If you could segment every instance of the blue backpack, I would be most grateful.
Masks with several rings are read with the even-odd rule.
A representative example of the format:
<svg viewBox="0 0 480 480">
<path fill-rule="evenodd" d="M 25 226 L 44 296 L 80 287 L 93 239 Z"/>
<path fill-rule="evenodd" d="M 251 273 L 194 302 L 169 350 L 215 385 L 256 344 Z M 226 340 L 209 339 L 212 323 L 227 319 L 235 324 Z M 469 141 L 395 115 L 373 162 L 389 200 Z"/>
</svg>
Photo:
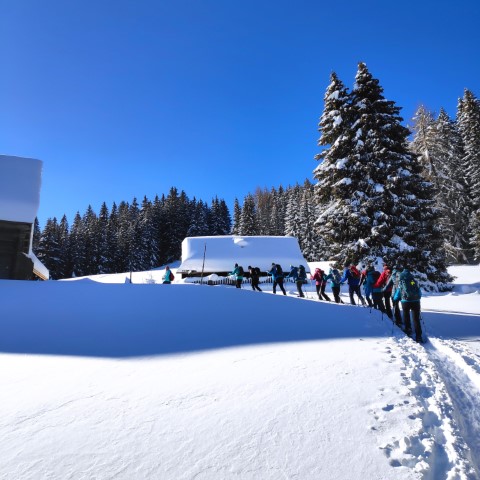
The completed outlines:
<svg viewBox="0 0 480 480">
<path fill-rule="evenodd" d="M 419 301 L 421 298 L 421 293 L 420 288 L 415 280 L 412 275 L 408 275 L 400 278 L 399 286 L 400 292 L 400 296 L 402 301 Z"/>
</svg>

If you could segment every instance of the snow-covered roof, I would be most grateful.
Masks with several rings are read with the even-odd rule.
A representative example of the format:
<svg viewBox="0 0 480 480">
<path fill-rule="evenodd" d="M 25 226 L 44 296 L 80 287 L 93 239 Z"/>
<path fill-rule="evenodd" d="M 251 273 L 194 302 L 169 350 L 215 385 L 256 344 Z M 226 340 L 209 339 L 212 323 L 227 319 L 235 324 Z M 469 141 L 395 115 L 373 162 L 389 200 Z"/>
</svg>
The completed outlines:
<svg viewBox="0 0 480 480">
<path fill-rule="evenodd" d="M 35 159 L 4 155 L 0 155 L 0 220 L 30 223 L 34 222 L 39 206 L 42 166 L 43 162 Z"/>
<path fill-rule="evenodd" d="M 273 262 L 281 265 L 285 270 L 291 265 L 308 265 L 300 250 L 296 237 L 272 236 L 221 236 L 187 237 L 182 243 L 182 262 L 177 271 L 182 272 L 201 272 L 205 253 L 205 259 L 204 272 L 208 273 L 215 272 L 228 272 L 233 270 L 235 262 L 247 269 L 248 266 L 257 266 L 263 271 L 269 270 Z"/>
</svg>

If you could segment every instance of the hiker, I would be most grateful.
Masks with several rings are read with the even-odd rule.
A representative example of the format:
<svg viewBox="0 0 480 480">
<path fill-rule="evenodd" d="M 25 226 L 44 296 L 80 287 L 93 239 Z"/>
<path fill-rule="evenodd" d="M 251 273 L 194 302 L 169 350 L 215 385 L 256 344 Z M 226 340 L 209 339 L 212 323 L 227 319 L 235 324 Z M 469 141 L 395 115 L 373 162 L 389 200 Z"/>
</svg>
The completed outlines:
<svg viewBox="0 0 480 480">
<path fill-rule="evenodd" d="M 373 302 L 371 297 L 372 293 L 372 287 L 371 283 L 367 281 L 369 272 L 374 271 L 374 266 L 370 264 L 362 271 L 361 276 L 360 284 L 361 286 L 363 282 L 363 286 L 366 300 L 370 308 L 373 308 Z"/>
<path fill-rule="evenodd" d="M 276 294 L 276 289 L 277 285 L 278 285 L 283 293 L 283 295 L 287 295 L 283 284 L 284 276 L 283 271 L 280 265 L 278 264 L 272 263 L 272 267 L 270 271 L 266 273 L 272 276 L 273 284 L 273 294 Z"/>
<path fill-rule="evenodd" d="M 228 274 L 235 277 L 235 284 L 236 288 L 241 288 L 241 285 L 243 280 L 244 270 L 243 272 L 243 267 L 238 265 L 238 263 L 235 263 L 234 270 Z"/>
<path fill-rule="evenodd" d="M 340 283 L 342 284 L 347 281 L 349 287 L 349 291 L 350 301 L 352 305 L 356 305 L 354 298 L 354 294 L 356 294 L 360 301 L 365 307 L 365 301 L 360 291 L 360 283 L 361 275 L 357 268 L 352 263 L 351 265 L 347 262 L 344 266 L 345 268 Z"/>
<path fill-rule="evenodd" d="M 420 316 L 421 306 L 420 307 L 421 292 L 420 287 L 407 267 L 404 267 L 404 269 L 399 276 L 399 283 L 398 288 L 395 294 L 400 300 L 402 305 L 404 328 L 405 326 L 405 333 L 410 336 L 412 335 L 411 317 L 412 315 L 415 331 L 415 340 L 420 343 L 422 342 L 422 332 L 420 320 Z"/>
<path fill-rule="evenodd" d="M 378 283 L 381 276 L 380 272 L 379 272 L 373 267 L 368 271 L 367 275 L 366 284 L 368 284 L 371 289 L 372 298 L 373 304 L 373 308 L 380 310 L 382 314 L 385 313 L 385 307 L 383 301 L 383 287 Z"/>
<path fill-rule="evenodd" d="M 380 276 L 377 282 L 382 289 L 383 300 L 384 300 L 385 311 L 387 315 L 390 319 L 393 319 L 392 309 L 391 302 L 392 288 L 391 284 L 387 289 L 387 285 L 391 277 L 392 273 L 390 269 L 385 262 L 383 265 L 383 271 Z"/>
<path fill-rule="evenodd" d="M 307 283 L 307 276 L 305 268 L 303 265 L 299 265 L 298 270 L 298 279 L 296 283 L 297 283 L 297 289 L 299 293 L 299 296 L 303 298 L 305 296 L 302 287 L 304 283 Z"/>
<path fill-rule="evenodd" d="M 315 270 L 314 275 L 310 277 L 312 281 L 315 280 L 315 284 L 317 296 L 318 296 L 319 300 L 325 299 L 327 302 L 331 300 L 325 292 L 326 285 L 327 283 L 326 276 L 323 270 L 317 267 Z"/>
<path fill-rule="evenodd" d="M 248 266 L 248 269 L 250 274 L 252 290 L 262 291 L 259 286 L 259 283 L 260 271 L 258 267 L 254 267 Z"/>
<path fill-rule="evenodd" d="M 166 266 L 165 273 L 163 277 L 163 284 L 172 284 L 170 283 L 174 280 L 174 276 L 172 272 L 171 271 L 169 266 Z"/>
<path fill-rule="evenodd" d="M 399 305 L 400 301 L 398 297 L 395 294 L 398 289 L 400 272 L 395 268 L 394 268 L 387 284 L 384 288 L 384 296 L 386 291 L 390 289 L 390 295 L 392 298 L 393 312 L 395 320 L 395 324 L 399 327 L 403 326 L 402 325 L 402 318 Z"/>
<path fill-rule="evenodd" d="M 327 275 L 325 280 L 329 281 L 330 279 L 332 292 L 336 303 L 345 303 L 341 300 L 340 295 L 341 284 L 340 283 L 341 279 L 341 275 L 338 269 L 331 267 L 329 271 L 329 274 Z"/>
<path fill-rule="evenodd" d="M 304 294 L 302 290 L 302 286 L 303 280 L 299 280 L 299 270 L 296 266 L 290 265 L 290 271 L 286 278 L 291 278 L 296 283 L 299 296 L 299 297 L 303 298 Z"/>
</svg>

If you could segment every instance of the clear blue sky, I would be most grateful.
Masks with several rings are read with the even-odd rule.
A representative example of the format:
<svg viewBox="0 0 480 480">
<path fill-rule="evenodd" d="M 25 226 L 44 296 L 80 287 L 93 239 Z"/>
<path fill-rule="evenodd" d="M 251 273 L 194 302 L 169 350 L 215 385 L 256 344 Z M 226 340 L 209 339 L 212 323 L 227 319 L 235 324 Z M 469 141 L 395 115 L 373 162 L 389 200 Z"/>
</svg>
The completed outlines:
<svg viewBox="0 0 480 480">
<path fill-rule="evenodd" d="M 256 0 L 80 0 L 0 0 L 0 153 L 38 158 L 45 161 L 39 218 L 42 225 L 48 217 L 66 215 L 71 223 L 77 209 L 83 214 L 89 204 L 98 212 L 101 203 L 150 197 L 167 192 L 172 185 L 185 190 L 190 198 L 197 197 L 209 202 L 216 194 L 232 205 L 233 199 L 254 191 L 256 187 L 286 185 L 312 178 L 318 137 L 317 125 L 330 72 L 335 71 L 348 87 L 352 87 L 358 61 L 365 61 L 373 75 L 381 81 L 386 97 L 401 106 L 404 118 L 408 121 L 420 103 L 437 112 L 442 105 L 454 117 L 457 101 L 466 86 L 480 97 L 480 2 L 476 0 L 452 0 L 359 1 L 327 2 L 319 0 L 274 1 Z"/>
</svg>

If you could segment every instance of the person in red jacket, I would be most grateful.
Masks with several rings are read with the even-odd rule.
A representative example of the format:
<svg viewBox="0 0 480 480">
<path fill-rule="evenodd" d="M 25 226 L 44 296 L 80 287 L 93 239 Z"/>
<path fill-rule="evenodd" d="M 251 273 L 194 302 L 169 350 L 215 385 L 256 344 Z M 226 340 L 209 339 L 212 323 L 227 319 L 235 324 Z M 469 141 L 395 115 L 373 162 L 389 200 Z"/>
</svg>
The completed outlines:
<svg viewBox="0 0 480 480">
<path fill-rule="evenodd" d="M 316 293 L 317 293 L 319 300 L 325 299 L 326 301 L 330 301 L 330 299 L 326 293 L 325 294 L 326 283 L 327 285 L 326 277 L 325 273 L 320 268 L 316 268 L 313 276 L 310 276 L 311 280 L 315 280 Z"/>
<path fill-rule="evenodd" d="M 383 265 L 383 271 L 374 286 L 374 288 L 383 288 L 383 295 L 385 303 L 385 308 L 387 316 L 391 319 L 393 318 L 391 301 L 392 291 L 392 286 L 389 281 L 391 276 L 391 270 L 385 262 Z"/>
</svg>

